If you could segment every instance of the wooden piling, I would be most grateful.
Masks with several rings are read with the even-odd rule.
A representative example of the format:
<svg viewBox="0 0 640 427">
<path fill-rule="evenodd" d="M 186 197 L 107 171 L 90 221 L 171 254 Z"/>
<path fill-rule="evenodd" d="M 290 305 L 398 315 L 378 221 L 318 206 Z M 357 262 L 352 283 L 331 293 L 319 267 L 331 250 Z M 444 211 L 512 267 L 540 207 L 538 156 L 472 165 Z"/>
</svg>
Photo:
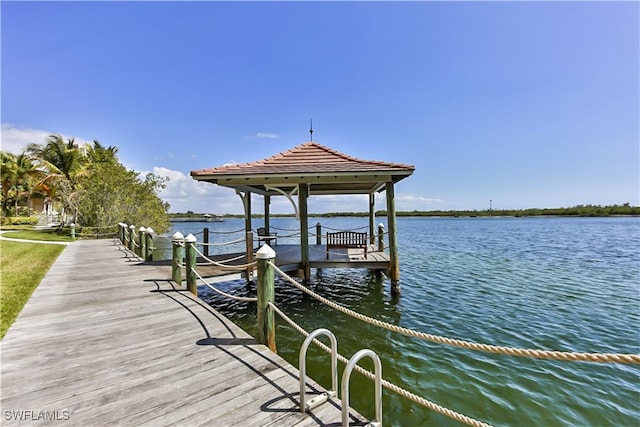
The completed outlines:
<svg viewBox="0 0 640 427">
<path fill-rule="evenodd" d="M 210 228 L 206 227 L 203 230 L 203 252 L 205 257 L 209 257 L 209 229 Z"/>
<path fill-rule="evenodd" d="M 146 235 L 145 237 L 146 228 L 142 226 L 138 229 L 138 239 L 139 241 L 138 254 L 143 260 L 146 259 Z"/>
<path fill-rule="evenodd" d="M 197 255 L 196 252 L 196 244 L 197 238 L 192 234 L 190 234 L 184 238 L 186 258 L 186 276 L 187 288 L 196 298 L 198 294 L 197 289 L 197 279 L 195 270 L 196 268 Z"/>
<path fill-rule="evenodd" d="M 258 333 L 258 341 L 263 344 L 267 345 L 272 351 L 276 352 L 275 329 L 275 314 L 272 308 L 268 304 L 274 302 L 274 288 L 275 274 L 274 269 L 270 261 L 275 260 L 276 253 L 266 242 L 258 251 L 256 255 L 257 261 L 257 311 Z"/>
<path fill-rule="evenodd" d="M 154 251 L 153 242 L 153 238 L 154 230 L 150 227 L 149 226 L 146 230 L 146 252 L 145 261 L 149 262 L 153 261 L 153 249 Z"/>
<path fill-rule="evenodd" d="M 397 225 L 396 220 L 395 203 L 394 186 L 393 182 L 387 182 L 386 185 L 387 211 L 387 221 L 389 229 L 388 234 L 389 253 L 390 259 L 389 275 L 391 282 L 391 294 L 399 294 L 400 292 L 399 275 L 400 277 L 398 257 L 399 259 L 397 240 L 396 227 Z"/>
<path fill-rule="evenodd" d="M 374 236 L 375 228 L 375 194 L 369 194 L 369 226 L 370 244 L 375 244 L 375 234 Z"/>
<path fill-rule="evenodd" d="M 378 226 L 378 246 L 377 250 L 381 252 L 384 251 L 384 225 L 385 224 L 381 223 Z"/>
<path fill-rule="evenodd" d="M 305 182 L 298 185 L 298 199 L 300 227 L 301 237 L 300 235 L 301 249 L 301 257 L 303 274 L 305 283 L 309 283 L 311 274 L 310 273 L 309 250 L 309 240 L 308 217 L 308 211 L 307 200 L 309 196 L 309 186 Z"/>
<path fill-rule="evenodd" d="M 253 232 L 249 230 L 246 234 L 246 263 L 250 264 L 254 261 L 253 242 Z M 246 270 L 246 275 L 247 283 L 251 283 L 253 279 L 253 267 L 249 266 Z"/>
<path fill-rule="evenodd" d="M 136 241 L 135 234 L 135 225 L 131 224 L 129 227 L 129 249 L 135 253 L 135 239 Z"/>
<path fill-rule="evenodd" d="M 176 232 L 172 237 L 172 281 L 176 283 L 181 287 L 182 279 L 182 273 L 181 266 L 183 259 L 183 250 L 182 246 L 184 237 L 180 232 Z"/>
</svg>

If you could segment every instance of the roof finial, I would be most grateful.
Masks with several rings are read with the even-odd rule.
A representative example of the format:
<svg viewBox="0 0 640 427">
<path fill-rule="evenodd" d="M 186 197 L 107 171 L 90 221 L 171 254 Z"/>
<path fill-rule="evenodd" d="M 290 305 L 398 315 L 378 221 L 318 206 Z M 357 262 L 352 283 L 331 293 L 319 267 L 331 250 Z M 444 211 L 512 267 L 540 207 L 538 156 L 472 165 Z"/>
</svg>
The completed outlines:
<svg viewBox="0 0 640 427">
<path fill-rule="evenodd" d="M 313 134 L 312 119 L 310 119 L 310 131 L 309 129 L 310 135 L 310 140 L 312 143 L 313 139 Z"/>
</svg>

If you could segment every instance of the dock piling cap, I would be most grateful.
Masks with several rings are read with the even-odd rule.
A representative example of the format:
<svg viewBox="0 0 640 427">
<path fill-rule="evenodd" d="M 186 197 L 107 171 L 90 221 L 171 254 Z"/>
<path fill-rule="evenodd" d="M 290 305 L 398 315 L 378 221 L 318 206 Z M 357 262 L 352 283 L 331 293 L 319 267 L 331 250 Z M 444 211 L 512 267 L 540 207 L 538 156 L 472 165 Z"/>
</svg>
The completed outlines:
<svg viewBox="0 0 640 427">
<path fill-rule="evenodd" d="M 180 241 L 184 239 L 184 238 L 183 234 L 178 231 L 172 236 L 172 240 L 176 241 Z"/>
<path fill-rule="evenodd" d="M 256 253 L 256 258 L 259 259 L 272 259 L 276 257 L 276 252 L 266 243 L 262 245 L 262 246 Z"/>
<path fill-rule="evenodd" d="M 184 238 L 185 242 L 192 243 L 197 241 L 197 239 L 193 234 L 189 234 Z"/>
</svg>

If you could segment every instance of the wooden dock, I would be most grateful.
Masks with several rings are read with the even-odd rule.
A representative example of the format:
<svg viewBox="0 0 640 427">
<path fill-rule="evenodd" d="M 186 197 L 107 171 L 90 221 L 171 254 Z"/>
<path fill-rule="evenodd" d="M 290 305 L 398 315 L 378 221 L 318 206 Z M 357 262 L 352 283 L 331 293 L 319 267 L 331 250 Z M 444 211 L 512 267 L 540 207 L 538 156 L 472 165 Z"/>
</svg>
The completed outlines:
<svg viewBox="0 0 640 427">
<path fill-rule="evenodd" d="M 389 255 L 384 252 L 377 252 L 372 245 L 365 259 L 363 249 L 331 249 L 328 259 L 325 245 L 309 245 L 309 252 L 310 267 L 318 269 L 329 268 L 349 268 L 378 270 L 386 272 L 390 264 Z M 281 244 L 272 246 L 276 254 L 276 265 L 287 272 L 294 272 L 302 267 L 301 246 L 294 244 Z M 215 277 L 233 275 L 232 271 L 213 265 L 206 265 L 207 261 L 199 257 L 197 271 L 204 277 Z M 248 261 L 245 253 L 235 253 L 211 255 L 208 258 L 219 263 L 223 263 L 230 266 L 245 265 Z M 153 261 L 156 266 L 171 266 L 171 260 Z M 230 262 L 224 261 L 234 259 Z"/>
<path fill-rule="evenodd" d="M 111 240 L 77 241 L 66 248 L 38 287 L 1 343 L 1 403 L 3 425 L 129 425 L 304 426 L 339 425 L 341 420 L 340 401 L 330 401 L 305 414 L 298 411 L 298 371 L 283 359 L 256 342 L 247 334 L 211 307 L 169 282 L 170 268 L 162 265 L 144 264 Z M 361 416 L 351 411 L 353 425 L 364 425 Z M 319 393 L 321 387 L 310 381 L 308 386 Z"/>
</svg>

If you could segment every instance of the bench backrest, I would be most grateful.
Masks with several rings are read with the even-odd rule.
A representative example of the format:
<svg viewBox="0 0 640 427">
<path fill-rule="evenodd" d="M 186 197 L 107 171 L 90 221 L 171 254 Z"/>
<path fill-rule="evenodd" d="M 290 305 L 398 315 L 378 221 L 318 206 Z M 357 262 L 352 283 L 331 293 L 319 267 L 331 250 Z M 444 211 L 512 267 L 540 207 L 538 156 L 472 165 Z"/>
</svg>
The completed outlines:
<svg viewBox="0 0 640 427">
<path fill-rule="evenodd" d="M 361 247 L 367 245 L 367 232 L 342 231 L 337 232 L 327 232 L 327 246 L 338 246 Z"/>
</svg>

